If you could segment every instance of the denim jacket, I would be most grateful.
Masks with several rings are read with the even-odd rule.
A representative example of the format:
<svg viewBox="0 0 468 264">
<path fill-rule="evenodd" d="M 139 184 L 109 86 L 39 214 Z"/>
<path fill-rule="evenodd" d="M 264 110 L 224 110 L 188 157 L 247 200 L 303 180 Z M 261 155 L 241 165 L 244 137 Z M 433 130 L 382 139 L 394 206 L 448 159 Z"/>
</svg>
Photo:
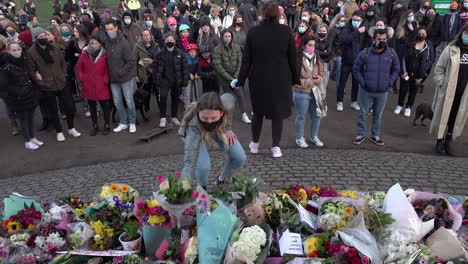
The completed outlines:
<svg viewBox="0 0 468 264">
<path fill-rule="evenodd" d="M 199 154 L 200 148 L 201 143 L 202 145 L 202 132 L 200 129 L 199 120 L 195 116 L 190 120 L 183 120 L 178 133 L 184 142 L 184 160 L 183 162 L 184 166 L 182 172 L 182 177 L 191 177 L 195 169 Z M 226 111 L 230 112 L 234 109 L 235 105 L 235 99 L 231 94 L 227 93 L 221 96 L 221 100 Z M 231 130 L 231 124 L 232 120 L 230 120 L 228 126 L 227 130 Z"/>
</svg>

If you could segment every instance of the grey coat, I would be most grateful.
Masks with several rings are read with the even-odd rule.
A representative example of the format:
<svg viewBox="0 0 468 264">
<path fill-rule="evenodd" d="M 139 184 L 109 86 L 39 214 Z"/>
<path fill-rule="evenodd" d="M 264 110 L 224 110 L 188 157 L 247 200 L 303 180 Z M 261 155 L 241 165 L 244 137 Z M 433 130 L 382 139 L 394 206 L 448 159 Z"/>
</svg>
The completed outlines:
<svg viewBox="0 0 468 264">
<path fill-rule="evenodd" d="M 108 60 L 109 75 L 111 83 L 122 83 L 127 82 L 136 77 L 136 60 L 133 52 L 129 43 L 122 34 L 119 30 L 115 39 L 110 39 L 107 35 L 105 41 L 105 47 L 107 52 Z"/>
</svg>

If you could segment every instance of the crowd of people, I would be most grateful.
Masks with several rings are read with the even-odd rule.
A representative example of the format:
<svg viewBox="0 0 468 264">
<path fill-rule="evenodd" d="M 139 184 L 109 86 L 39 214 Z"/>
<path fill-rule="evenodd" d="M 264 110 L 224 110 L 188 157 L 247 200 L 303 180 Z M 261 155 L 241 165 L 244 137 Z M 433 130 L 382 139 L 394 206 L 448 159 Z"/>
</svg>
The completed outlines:
<svg viewBox="0 0 468 264">
<path fill-rule="evenodd" d="M 426 81 L 432 72 L 435 85 L 431 131 L 437 138 L 435 150 L 439 153 L 453 155 L 453 141 L 461 134 L 468 115 L 468 92 L 465 88 L 468 78 L 468 0 L 452 3 L 447 14 L 441 16 L 428 0 L 410 0 L 406 6 L 402 0 L 326 1 L 321 0 L 241 1 L 216 3 L 206 0 L 189 0 L 149 1 L 121 0 L 116 8 L 99 10 L 86 0 L 68 0 L 63 6 L 54 4 L 54 16 L 48 21 L 38 21 L 34 0 L 28 0 L 22 8 L 11 3 L 0 4 L 0 94 L 5 103 L 13 132 L 17 135 L 19 122 L 26 149 L 36 150 L 44 144 L 36 136 L 34 124 L 35 109 L 39 106 L 43 122 L 39 130 L 55 129 L 57 142 L 66 141 L 61 119 L 66 119 L 68 136 L 81 137 L 74 123 L 77 102 L 82 104 L 86 116 L 92 119 L 90 135 L 117 133 L 127 130 L 135 134 L 137 121 L 135 93 L 143 94 L 143 112 L 151 109 L 151 97 L 155 96 L 159 114 L 159 127 L 164 128 L 170 123 L 181 127 L 183 136 L 191 131 L 197 135 L 186 138 L 187 173 L 198 160 L 200 180 L 205 183 L 208 167 L 206 142 L 221 146 L 234 157 L 225 169 L 226 175 L 241 165 L 246 156 L 230 127 L 229 116 L 237 106 L 242 122 L 251 124 L 252 138 L 249 147 L 251 153 L 257 153 L 264 118 L 272 120 L 272 157 L 282 157 L 280 144 L 284 121 L 295 110 L 296 144 L 301 148 L 308 148 L 310 143 L 318 147 L 325 146 L 319 137 L 320 120 L 327 115 L 326 95 L 328 89 L 336 89 L 336 112 L 345 111 L 345 90 L 350 74 L 352 81 L 349 108 L 359 112 L 356 137 L 352 143 L 359 145 L 365 141 L 368 117 L 372 116 L 371 142 L 384 146 L 380 128 L 389 92 L 399 93 L 393 114 L 409 117 L 413 114 L 418 93 L 423 92 Z M 248 81 L 253 113 L 249 113 L 243 91 Z M 309 114 L 311 119 L 310 136 L 306 139 L 304 125 Z M 118 124 L 111 129 L 111 121 L 114 110 L 118 115 Z M 186 108 L 184 119 L 179 122 L 181 102 Z M 197 83 L 202 83 L 202 95 L 197 93 Z M 100 114 L 105 121 L 102 127 L 98 121 Z M 337 87 L 331 87 L 330 78 L 335 81 Z M 170 96 L 170 115 L 166 112 Z M 229 110 L 225 110 L 226 99 L 230 104 Z M 233 95 L 223 99 L 222 93 Z"/>
</svg>

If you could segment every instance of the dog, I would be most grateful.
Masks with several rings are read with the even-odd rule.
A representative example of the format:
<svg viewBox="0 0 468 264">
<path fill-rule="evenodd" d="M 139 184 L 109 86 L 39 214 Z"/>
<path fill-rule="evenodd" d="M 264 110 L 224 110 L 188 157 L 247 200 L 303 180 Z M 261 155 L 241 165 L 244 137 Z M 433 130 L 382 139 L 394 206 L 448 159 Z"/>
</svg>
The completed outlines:
<svg viewBox="0 0 468 264">
<path fill-rule="evenodd" d="M 136 90 L 133 97 L 134 99 L 135 108 L 137 112 L 139 111 L 142 117 L 145 122 L 147 122 L 150 120 L 145 116 L 144 105 L 146 100 L 150 97 L 150 93 L 147 91 L 143 89 L 136 89 Z M 115 115 L 116 111 L 116 109 L 114 105 L 112 112 L 112 123 L 116 123 Z M 126 108 L 127 108 L 125 100 L 123 100 L 124 106 Z M 138 120 L 136 122 L 138 125 Z"/>
<path fill-rule="evenodd" d="M 421 122 L 421 126 L 427 126 L 423 123 L 426 118 L 430 120 L 434 119 L 433 118 L 434 113 L 433 113 L 431 105 L 424 103 L 421 104 L 419 104 L 416 109 L 415 120 L 414 118 L 413 125 L 416 126 L 417 126 L 416 121 L 422 116 Z"/>
</svg>

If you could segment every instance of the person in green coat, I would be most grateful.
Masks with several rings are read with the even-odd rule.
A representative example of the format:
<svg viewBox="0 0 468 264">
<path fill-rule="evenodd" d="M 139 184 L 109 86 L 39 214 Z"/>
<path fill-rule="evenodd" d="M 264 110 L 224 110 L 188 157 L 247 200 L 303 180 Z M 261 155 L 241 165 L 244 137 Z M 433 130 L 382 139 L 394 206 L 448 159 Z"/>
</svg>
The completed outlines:
<svg viewBox="0 0 468 264">
<path fill-rule="evenodd" d="M 238 103 L 241 114 L 241 120 L 245 123 L 250 124 L 251 122 L 246 112 L 246 108 L 242 88 L 233 88 L 232 83 L 236 82 L 240 69 L 242 58 L 242 54 L 240 46 L 234 43 L 232 31 L 227 30 L 222 33 L 222 42 L 213 50 L 213 58 L 214 68 L 217 75 L 218 82 L 222 87 L 224 92 L 233 92 Z"/>
</svg>

